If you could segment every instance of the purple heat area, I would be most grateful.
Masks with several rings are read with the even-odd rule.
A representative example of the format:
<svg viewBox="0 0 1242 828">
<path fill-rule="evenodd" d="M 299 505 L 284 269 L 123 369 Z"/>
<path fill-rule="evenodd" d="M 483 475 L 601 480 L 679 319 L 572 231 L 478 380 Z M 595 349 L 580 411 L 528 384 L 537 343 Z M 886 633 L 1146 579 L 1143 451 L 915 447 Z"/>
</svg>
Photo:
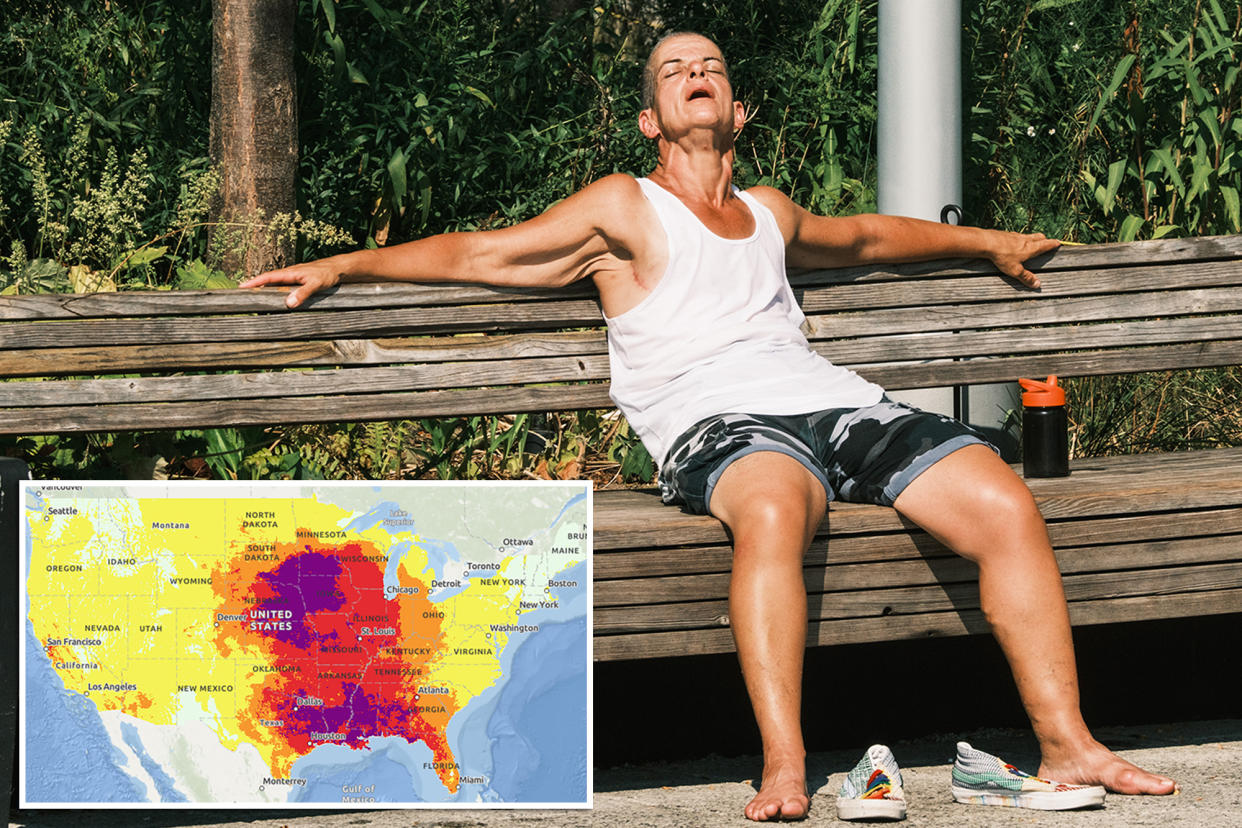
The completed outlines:
<svg viewBox="0 0 1242 828">
<path fill-rule="evenodd" d="M 342 705 L 333 707 L 305 706 L 295 707 L 292 712 L 285 715 L 286 720 L 292 719 L 303 732 L 318 731 L 328 733 L 342 732 L 346 734 L 345 744 L 354 745 L 363 743 L 367 738 L 404 732 L 412 716 L 408 706 L 396 701 L 387 701 L 376 705 L 376 697 L 369 694 L 356 683 L 345 682 L 341 685 L 345 701 Z"/>
<path fill-rule="evenodd" d="M 308 648 L 311 642 L 311 631 L 304 622 L 307 615 L 338 610 L 344 605 L 344 596 L 337 587 L 337 580 L 343 572 L 341 564 L 335 556 L 309 550 L 289 556 L 272 571 L 258 573 L 257 578 L 267 582 L 273 595 L 253 606 L 248 614 L 252 623 L 276 622 L 268 629 L 260 628 L 257 631 L 295 647 Z M 268 618 L 263 615 L 269 612 L 278 613 Z M 283 622 L 287 622 L 291 628 L 283 629 Z"/>
</svg>

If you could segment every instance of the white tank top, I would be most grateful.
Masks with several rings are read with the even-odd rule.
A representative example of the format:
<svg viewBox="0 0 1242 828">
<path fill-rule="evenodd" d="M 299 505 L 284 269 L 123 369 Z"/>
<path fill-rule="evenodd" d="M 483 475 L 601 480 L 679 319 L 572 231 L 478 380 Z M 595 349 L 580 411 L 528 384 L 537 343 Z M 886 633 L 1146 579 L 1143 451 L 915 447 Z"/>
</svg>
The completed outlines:
<svg viewBox="0 0 1242 828">
<path fill-rule="evenodd" d="M 840 407 L 862 407 L 878 402 L 884 390 L 848 370 L 832 364 L 811 350 L 800 328 L 805 318 L 786 279 L 783 237 L 772 213 L 746 192 L 733 190 L 751 210 L 757 228 L 747 239 L 725 239 L 708 230 L 685 204 L 654 182 L 639 177 L 638 182 L 660 220 L 668 240 L 668 267 L 658 283 L 640 303 L 616 317 L 607 318 L 612 398 L 657 462 L 662 465 L 673 440 L 700 419 L 723 413 L 798 414 Z"/>
</svg>

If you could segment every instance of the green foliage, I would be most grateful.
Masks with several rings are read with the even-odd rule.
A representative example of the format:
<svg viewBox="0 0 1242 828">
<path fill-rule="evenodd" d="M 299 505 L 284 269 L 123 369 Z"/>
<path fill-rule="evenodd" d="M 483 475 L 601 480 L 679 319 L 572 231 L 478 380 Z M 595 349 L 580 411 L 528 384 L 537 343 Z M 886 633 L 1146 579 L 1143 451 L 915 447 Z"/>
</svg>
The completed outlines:
<svg viewBox="0 0 1242 828">
<path fill-rule="evenodd" d="M 1242 373 L 1233 367 L 1147 374 L 1069 379 L 1065 384 L 1071 419 L 1071 451 L 1073 456 L 1082 457 L 1242 445 Z"/>
<path fill-rule="evenodd" d="M 968 65 L 973 67 L 967 99 L 972 102 L 967 186 L 980 225 L 1038 230 L 1075 241 L 1096 242 L 1240 232 L 1238 198 L 1242 188 L 1242 120 L 1239 63 L 1242 58 L 1242 4 L 1212 0 L 1142 1 L 1100 5 L 1079 0 L 1018 4 L 983 0 L 969 5 Z"/>
<path fill-rule="evenodd" d="M 636 129 L 642 59 L 660 33 L 699 30 L 723 44 L 735 88 L 749 115 L 737 145 L 737 183 L 776 185 L 813 210 L 836 215 L 875 207 L 877 0 L 688 0 L 300 0 L 297 27 L 300 160 L 297 215 L 255 219 L 271 234 L 296 236 L 302 258 L 438 232 L 504 226 L 530 217 L 609 172 L 645 173 L 655 159 Z M 1094 2 L 1087 0 L 970 0 L 963 5 L 967 105 L 965 183 L 967 220 L 982 226 L 1035 230 L 1079 242 L 1240 231 L 1242 118 L 1238 75 L 1242 3 L 1205 0 Z M 206 239 L 207 208 L 220 182 L 207 157 L 211 49 L 209 0 L 13 0 L 0 6 L 0 289 L 7 293 L 148 287 L 209 288 L 232 284 Z M 148 468 L 176 476 L 257 477 L 590 476 L 601 482 L 650 482 L 654 465 L 622 418 L 610 411 L 547 416 L 474 417 L 428 421 L 32 438 L 8 446 L 43 470 L 113 477 Z M 1162 378 L 1081 381 L 1090 400 L 1076 439 L 1085 453 L 1239 439 L 1236 432 L 1129 428 L 1107 401 L 1193 399 L 1206 412 L 1218 389 L 1233 389 L 1237 373 L 1205 372 L 1198 391 Z M 252 227 L 240 224 L 213 234 L 221 246 L 244 245 Z"/>
<path fill-rule="evenodd" d="M 190 169 L 201 167 L 206 148 L 210 63 L 204 59 L 203 45 L 210 42 L 210 0 L 143 2 L 77 0 L 65 3 L 29 2 L 3 19 L 0 29 L 0 225 L 0 249 L 10 251 L 10 259 L 54 259 L 67 269 L 79 265 L 102 273 L 100 284 L 116 274 L 145 284 L 150 276 L 148 267 L 110 275 L 121 255 L 173 226 L 179 202 L 179 186 Z M 33 285 L 30 275 L 12 266 L 5 281 L 24 290 Z M 55 285 L 58 290 L 73 289 L 67 279 Z"/>
</svg>

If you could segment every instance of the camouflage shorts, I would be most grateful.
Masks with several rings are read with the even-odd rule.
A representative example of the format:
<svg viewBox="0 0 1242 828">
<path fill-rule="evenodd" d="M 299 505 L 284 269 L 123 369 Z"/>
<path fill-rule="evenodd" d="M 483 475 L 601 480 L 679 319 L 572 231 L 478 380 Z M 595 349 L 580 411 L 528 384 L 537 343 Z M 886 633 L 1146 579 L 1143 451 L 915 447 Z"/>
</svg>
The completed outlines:
<svg viewBox="0 0 1242 828">
<path fill-rule="evenodd" d="M 979 443 L 995 449 L 979 432 L 952 418 L 920 410 L 885 397 L 873 406 L 835 409 L 809 414 L 787 416 L 728 413 L 704 419 L 676 438 L 658 475 L 664 503 L 683 505 L 687 511 L 707 515 L 714 487 L 729 464 L 748 454 L 765 450 L 785 454 L 801 462 L 823 485 L 830 499 L 891 505 L 909 483 L 943 457 L 967 445 Z"/>
</svg>

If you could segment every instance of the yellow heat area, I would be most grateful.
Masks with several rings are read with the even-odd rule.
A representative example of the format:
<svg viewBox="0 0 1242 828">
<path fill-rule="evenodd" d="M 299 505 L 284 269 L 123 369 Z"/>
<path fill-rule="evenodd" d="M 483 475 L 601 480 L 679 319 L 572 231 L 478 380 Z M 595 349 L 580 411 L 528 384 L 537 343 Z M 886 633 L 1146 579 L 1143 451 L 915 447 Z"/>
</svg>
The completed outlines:
<svg viewBox="0 0 1242 828">
<path fill-rule="evenodd" d="M 154 602 L 131 600 L 129 615 L 129 631 L 128 652 L 130 660 L 153 660 L 164 661 L 174 656 L 177 638 L 176 611 L 157 606 Z"/>
<path fill-rule="evenodd" d="M 248 545 L 269 545 L 277 543 L 292 543 L 295 539 L 295 531 L 298 526 L 292 501 L 287 499 L 243 498 L 230 498 L 223 504 L 225 513 L 220 523 L 225 533 L 225 541 L 229 557 L 246 554 Z"/>
<path fill-rule="evenodd" d="M 90 520 L 82 514 L 67 516 L 45 514 L 42 519 L 30 521 L 30 563 L 27 575 L 27 590 L 32 595 L 52 595 L 94 593 L 98 586 L 97 563 L 90 551 L 95 532 Z M 51 508 L 69 508 L 57 501 Z"/>
<path fill-rule="evenodd" d="M 444 636 L 439 655 L 428 664 L 427 680 L 441 682 L 455 689 L 458 703 L 462 705 L 488 688 L 500 677 L 499 655 L 508 641 L 510 633 L 493 629 L 493 625 L 510 625 L 518 623 L 518 604 L 522 588 L 516 585 L 482 584 L 474 578 L 471 586 L 461 593 L 437 603 L 436 608 L 445 613 L 442 629 Z"/>
</svg>

